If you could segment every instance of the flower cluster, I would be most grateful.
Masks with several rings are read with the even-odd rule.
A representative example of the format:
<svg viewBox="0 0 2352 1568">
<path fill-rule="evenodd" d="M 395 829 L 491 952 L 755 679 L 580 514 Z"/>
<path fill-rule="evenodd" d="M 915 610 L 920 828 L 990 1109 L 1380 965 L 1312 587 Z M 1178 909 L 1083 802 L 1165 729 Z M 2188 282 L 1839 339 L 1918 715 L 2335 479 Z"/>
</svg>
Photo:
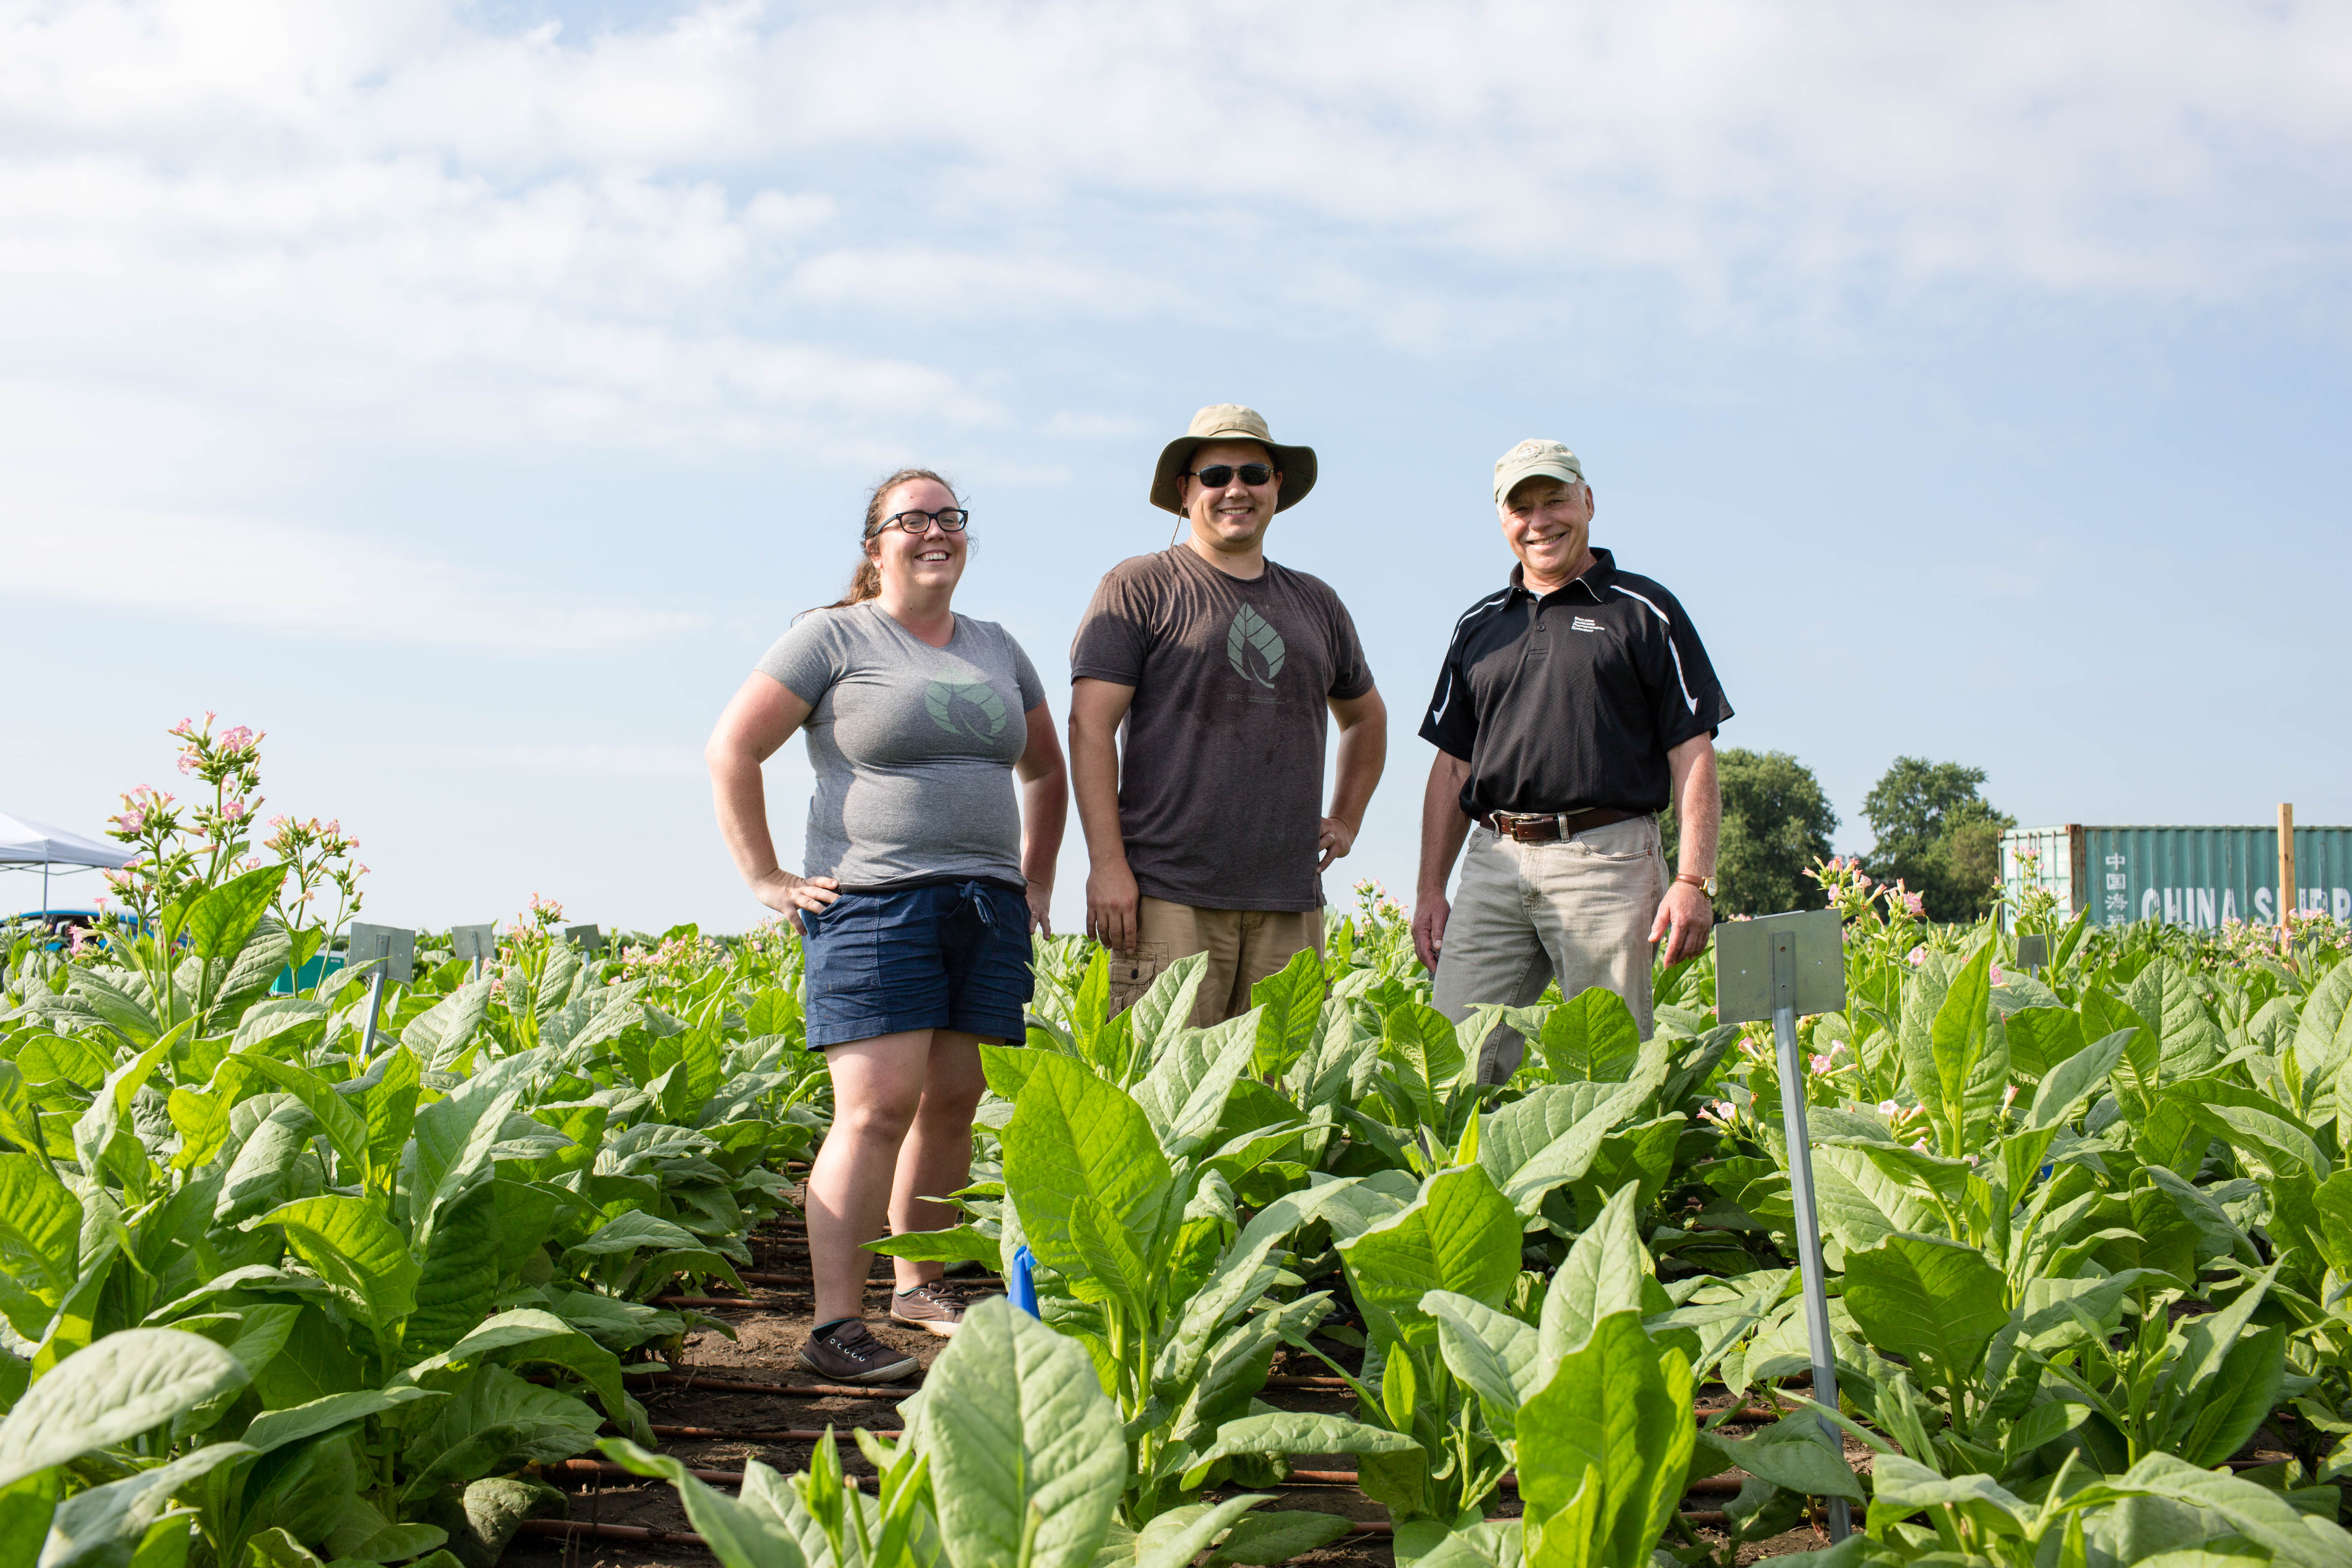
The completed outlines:
<svg viewBox="0 0 2352 1568">
<path fill-rule="evenodd" d="M 322 888 L 331 886 L 337 889 L 337 908 L 331 919 L 324 921 L 331 935 L 359 911 L 363 899 L 358 879 L 369 874 L 369 868 L 350 858 L 360 842 L 345 834 L 339 820 L 299 819 L 280 814 L 268 819 L 272 834 L 261 846 L 278 857 L 291 873 L 278 889 L 277 914 L 289 931 L 299 930 Z"/>
<path fill-rule="evenodd" d="M 201 721 L 185 718 L 166 731 L 178 742 L 177 771 L 210 790 L 184 805 L 172 794 L 144 784 L 121 796 L 121 809 L 109 819 L 109 836 L 136 850 L 122 868 L 103 873 L 109 885 L 143 927 L 154 921 L 167 910 L 235 876 L 264 868 L 265 858 L 248 852 L 264 801 L 259 792 L 261 732 L 241 724 L 215 732 L 215 713 L 206 712 Z M 335 885 L 341 896 L 329 931 L 337 931 L 360 908 L 359 880 L 369 869 L 348 859 L 357 844 L 336 823 L 301 822 L 280 815 L 268 819 L 269 836 L 260 845 L 288 869 L 275 901 L 279 923 L 294 931 L 323 885 Z"/>
<path fill-rule="evenodd" d="M 2220 946 L 2230 960 L 2241 963 L 2260 956 L 2291 960 L 2295 954 L 2322 949 L 2352 955 L 2352 923 L 2336 919 L 2323 910 L 2290 910 L 2284 925 L 2226 920 L 2220 931 Z"/>
<path fill-rule="evenodd" d="M 545 937 L 564 921 L 564 910 L 561 902 L 533 891 L 530 897 L 527 910 L 518 914 L 508 933 L 509 938 L 520 941 Z"/>
<path fill-rule="evenodd" d="M 647 979 L 662 984 L 683 984 L 700 972 L 725 961 L 727 954 L 724 945 L 710 939 L 680 934 L 664 939 L 652 946 L 627 944 L 620 949 L 621 973 L 619 979 Z"/>
<path fill-rule="evenodd" d="M 1919 921 L 1926 919 L 1924 895 L 1909 890 L 1900 879 L 1887 885 L 1865 872 L 1858 857 L 1831 857 L 1804 874 L 1821 884 L 1830 908 L 1837 910 L 1844 919 L 1858 918 L 1872 909 L 1874 901 L 1883 907 L 1886 917 Z"/>
</svg>

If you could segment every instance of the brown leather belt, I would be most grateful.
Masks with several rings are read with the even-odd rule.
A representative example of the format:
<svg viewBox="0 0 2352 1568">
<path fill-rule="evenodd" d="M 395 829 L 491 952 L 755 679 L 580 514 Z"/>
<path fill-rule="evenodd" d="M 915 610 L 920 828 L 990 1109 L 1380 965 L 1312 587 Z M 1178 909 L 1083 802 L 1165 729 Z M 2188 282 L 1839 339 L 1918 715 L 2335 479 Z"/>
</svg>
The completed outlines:
<svg viewBox="0 0 2352 1568">
<path fill-rule="evenodd" d="M 1570 838 L 1581 832 L 1631 819 L 1646 814 L 1616 808 L 1601 807 L 1563 814 L 1528 814 L 1490 813 L 1473 819 L 1500 836 L 1523 843 L 1553 842 Z"/>
</svg>

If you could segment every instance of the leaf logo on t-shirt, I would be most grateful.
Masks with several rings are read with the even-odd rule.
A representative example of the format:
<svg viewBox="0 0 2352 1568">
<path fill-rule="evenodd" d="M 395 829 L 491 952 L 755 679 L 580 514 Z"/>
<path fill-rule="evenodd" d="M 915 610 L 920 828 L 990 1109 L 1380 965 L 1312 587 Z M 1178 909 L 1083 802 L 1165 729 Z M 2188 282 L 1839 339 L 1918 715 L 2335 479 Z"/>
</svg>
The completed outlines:
<svg viewBox="0 0 2352 1568">
<path fill-rule="evenodd" d="M 1236 673 L 1247 680 L 1271 689 L 1285 662 L 1287 651 L 1281 637 L 1255 609 L 1245 604 L 1239 607 L 1230 626 L 1226 647 L 1229 660 Z"/>
<path fill-rule="evenodd" d="M 986 682 L 960 683 L 936 680 L 929 685 L 925 698 L 927 709 L 935 723 L 946 732 L 983 740 L 994 739 L 1003 732 L 1007 717 L 1005 707 L 995 690 Z"/>
</svg>

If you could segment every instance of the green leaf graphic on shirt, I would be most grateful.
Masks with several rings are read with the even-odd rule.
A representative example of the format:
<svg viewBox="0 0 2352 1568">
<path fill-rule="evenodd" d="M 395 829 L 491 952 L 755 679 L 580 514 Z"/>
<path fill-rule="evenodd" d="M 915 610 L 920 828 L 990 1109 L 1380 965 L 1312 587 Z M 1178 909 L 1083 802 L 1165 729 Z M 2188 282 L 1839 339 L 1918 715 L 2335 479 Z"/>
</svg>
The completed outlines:
<svg viewBox="0 0 2352 1568">
<path fill-rule="evenodd" d="M 1007 717 L 1005 707 L 994 689 L 985 682 L 960 683 L 934 680 L 926 690 L 926 707 L 935 723 L 944 731 L 983 740 L 993 739 L 1003 732 Z"/>
<path fill-rule="evenodd" d="M 1245 605 L 1239 607 L 1228 631 L 1227 654 L 1234 671 L 1247 680 L 1271 689 L 1286 660 L 1286 647 L 1281 637 L 1255 608 Z M 1263 669 L 1263 675 L 1252 667 L 1254 663 Z M 1255 661 L 1251 657 L 1252 649 L 1256 653 Z"/>
</svg>

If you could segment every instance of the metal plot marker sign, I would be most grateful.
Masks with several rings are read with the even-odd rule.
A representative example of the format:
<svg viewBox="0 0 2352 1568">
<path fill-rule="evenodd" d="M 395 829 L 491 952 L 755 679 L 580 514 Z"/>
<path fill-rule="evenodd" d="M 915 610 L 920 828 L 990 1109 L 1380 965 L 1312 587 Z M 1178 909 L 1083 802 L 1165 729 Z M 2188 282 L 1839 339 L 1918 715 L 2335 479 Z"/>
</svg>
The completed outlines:
<svg viewBox="0 0 2352 1568">
<path fill-rule="evenodd" d="M 473 978 L 479 979 L 488 963 L 496 959 L 497 952 L 497 927 L 492 923 L 452 927 L 453 958 L 469 961 L 473 963 Z"/>
<path fill-rule="evenodd" d="M 349 928 L 347 966 L 376 962 L 378 966 L 370 977 L 369 1006 L 362 1049 L 362 1059 L 371 1058 L 374 1052 L 383 994 L 387 979 L 404 985 L 414 978 L 415 931 L 355 922 Z"/>
<path fill-rule="evenodd" d="M 1823 910 L 1778 915 L 1716 926 L 1717 1017 L 1722 1024 L 1770 1020 L 1774 1027 L 1801 1282 L 1816 1401 L 1832 1410 L 1838 1404 L 1804 1087 L 1804 1065 L 1799 1054 L 1795 1027 L 1797 1015 L 1840 1011 L 1845 1003 L 1842 922 L 1836 910 Z M 1828 1500 L 1832 1542 L 1844 1540 L 1851 1530 L 1846 1500 Z M 1843 1436 L 1825 1419 L 1821 1425 L 1833 1449 L 1843 1456 Z"/>
<path fill-rule="evenodd" d="M 596 924 L 591 924 L 565 927 L 564 935 L 566 940 L 578 943 L 585 952 L 592 955 L 601 951 L 604 943 Z"/>
</svg>

